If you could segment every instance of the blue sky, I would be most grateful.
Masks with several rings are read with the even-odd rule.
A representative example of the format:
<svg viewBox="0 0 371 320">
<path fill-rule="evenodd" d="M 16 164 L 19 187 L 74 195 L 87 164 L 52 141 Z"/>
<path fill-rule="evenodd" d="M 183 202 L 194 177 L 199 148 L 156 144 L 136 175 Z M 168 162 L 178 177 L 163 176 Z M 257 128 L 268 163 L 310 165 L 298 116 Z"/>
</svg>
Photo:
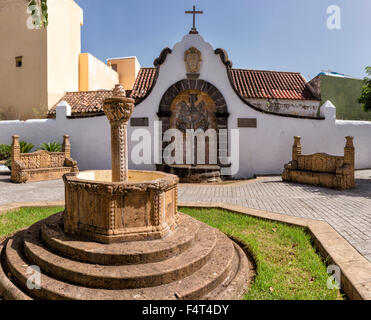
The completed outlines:
<svg viewBox="0 0 371 320">
<path fill-rule="evenodd" d="M 84 25 L 82 29 L 82 51 L 91 53 L 103 61 L 108 57 L 137 56 L 141 65 L 145 67 L 153 67 L 153 61 L 166 46 L 173 47 L 191 28 L 192 16 L 183 14 L 185 10 L 190 10 L 194 4 L 200 9 L 204 11 L 203 15 L 197 17 L 197 26 L 201 35 L 216 48 L 221 47 L 227 50 L 235 68 L 243 68 L 265 70 L 294 71 L 300 72 L 309 80 L 323 70 L 330 70 L 361 78 L 365 76 L 364 68 L 371 63 L 371 0 L 187 0 L 75 0 L 84 10 Z M 329 16 L 326 12 L 329 5 L 338 5 L 341 10 L 341 30 L 329 30 L 326 25 Z"/>
</svg>

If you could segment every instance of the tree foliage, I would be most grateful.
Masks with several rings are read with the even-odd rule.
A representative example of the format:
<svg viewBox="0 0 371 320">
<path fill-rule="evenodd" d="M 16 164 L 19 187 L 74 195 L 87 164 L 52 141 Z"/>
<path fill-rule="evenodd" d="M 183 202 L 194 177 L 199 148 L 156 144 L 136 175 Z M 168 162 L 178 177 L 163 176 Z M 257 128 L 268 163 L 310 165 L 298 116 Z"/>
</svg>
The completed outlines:
<svg viewBox="0 0 371 320">
<path fill-rule="evenodd" d="M 26 141 L 21 141 L 20 144 L 20 152 L 23 153 L 30 153 L 31 151 L 34 147 L 35 146 L 31 143 L 25 142 Z"/>
<path fill-rule="evenodd" d="M 371 109 L 371 78 L 369 77 L 365 77 L 364 80 L 364 85 L 362 89 L 362 93 L 359 99 L 358 98 L 358 102 L 362 104 L 365 111 L 370 111 Z M 366 67 L 366 72 L 368 76 L 371 76 L 371 67 Z"/>
<path fill-rule="evenodd" d="M 32 17 L 34 18 L 34 24 L 41 28 L 46 28 L 48 25 L 48 11 L 47 0 L 29 0 L 28 8 L 30 9 Z"/>
<path fill-rule="evenodd" d="M 62 145 L 60 143 L 56 142 L 52 142 L 50 143 L 42 143 L 39 149 L 39 150 L 43 150 L 51 152 L 61 152 L 62 150 Z"/>
<path fill-rule="evenodd" d="M 11 145 L 4 144 L 0 144 L 0 161 L 2 160 L 6 160 L 10 158 L 11 156 Z"/>
</svg>

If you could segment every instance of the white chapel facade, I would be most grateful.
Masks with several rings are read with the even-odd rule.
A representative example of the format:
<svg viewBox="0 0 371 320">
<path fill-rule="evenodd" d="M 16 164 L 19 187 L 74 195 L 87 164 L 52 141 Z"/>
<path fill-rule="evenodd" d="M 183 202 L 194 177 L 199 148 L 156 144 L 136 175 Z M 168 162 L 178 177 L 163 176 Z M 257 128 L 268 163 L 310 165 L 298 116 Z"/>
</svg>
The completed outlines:
<svg viewBox="0 0 371 320">
<path fill-rule="evenodd" d="M 293 137 L 301 135 L 305 153 L 327 152 L 331 154 L 343 155 L 346 136 L 353 136 L 356 149 L 356 169 L 371 168 L 371 147 L 368 140 L 371 135 L 371 121 L 336 121 L 336 108 L 329 101 L 322 105 L 320 99 L 307 81 L 300 73 L 241 69 L 235 67 L 224 49 L 212 47 L 198 32 L 194 24 L 190 33 L 172 47 L 165 48 L 154 61 L 153 66 L 141 67 L 136 58 L 118 58 L 108 59 L 108 65 L 96 61 L 89 54 L 79 55 L 79 65 L 80 89 L 66 90 L 48 111 L 48 119 L 28 121 L 0 122 L 1 133 L 6 139 L 14 134 L 28 137 L 31 143 L 38 145 L 45 140 L 56 141 L 63 133 L 71 136 L 73 155 L 82 170 L 111 169 L 109 125 L 103 110 L 103 100 L 113 96 L 113 86 L 118 83 L 123 84 L 127 95 L 135 100 L 135 109 L 128 127 L 129 149 L 129 168 L 144 170 L 169 170 L 167 147 L 171 142 L 166 135 L 169 130 L 175 129 L 182 134 L 188 129 L 207 131 L 211 129 L 217 133 L 217 143 L 211 144 L 209 138 L 202 147 L 206 155 L 204 164 L 224 175 L 240 178 L 247 178 L 257 175 L 282 173 L 284 164 L 291 161 Z M 196 171 L 198 152 L 191 163 L 187 163 L 187 156 L 183 154 L 176 163 L 170 165 L 171 170 L 189 168 Z M 116 76 L 112 81 L 97 85 L 97 81 L 101 81 L 100 73 L 107 74 L 105 67 Z M 210 150 L 217 153 L 216 161 L 211 155 Z M 126 75 L 126 79 L 120 78 L 122 74 Z M 80 85 L 83 80 L 86 86 Z"/>
</svg>

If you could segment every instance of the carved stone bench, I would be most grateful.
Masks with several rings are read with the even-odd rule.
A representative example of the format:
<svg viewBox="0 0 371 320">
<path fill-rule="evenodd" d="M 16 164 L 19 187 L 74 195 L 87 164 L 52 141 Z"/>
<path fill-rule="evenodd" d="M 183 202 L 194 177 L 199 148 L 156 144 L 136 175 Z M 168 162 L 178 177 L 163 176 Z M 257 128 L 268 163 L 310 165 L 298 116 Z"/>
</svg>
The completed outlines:
<svg viewBox="0 0 371 320">
<path fill-rule="evenodd" d="M 68 135 L 64 136 L 62 152 L 50 152 L 42 150 L 33 153 L 23 154 L 20 151 L 19 136 L 16 135 L 11 138 L 13 138 L 11 154 L 11 182 L 22 183 L 58 179 L 62 177 L 65 173 L 78 172 L 77 162 L 72 159 L 70 154 L 71 152 L 70 140 Z"/>
<path fill-rule="evenodd" d="M 284 171 L 282 175 L 282 180 L 288 182 L 294 182 L 319 186 L 343 190 L 355 187 L 355 149 L 353 145 L 353 137 L 346 137 L 346 143 L 344 156 L 334 156 L 323 153 L 319 153 L 311 155 L 302 155 L 301 137 L 295 136 L 292 155 L 292 161 L 285 165 Z"/>
</svg>

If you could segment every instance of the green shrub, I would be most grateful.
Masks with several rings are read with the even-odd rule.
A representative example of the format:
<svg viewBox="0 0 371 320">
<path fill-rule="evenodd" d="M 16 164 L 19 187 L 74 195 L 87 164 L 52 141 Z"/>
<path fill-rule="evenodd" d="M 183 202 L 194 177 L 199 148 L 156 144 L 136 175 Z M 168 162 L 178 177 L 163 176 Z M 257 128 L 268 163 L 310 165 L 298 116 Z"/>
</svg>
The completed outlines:
<svg viewBox="0 0 371 320">
<path fill-rule="evenodd" d="M 6 160 L 11 157 L 11 145 L 1 144 L 0 147 L 0 160 Z M 32 143 L 29 143 L 22 141 L 20 143 L 20 152 L 23 153 L 30 153 L 34 146 Z"/>
<path fill-rule="evenodd" d="M 2 160 L 6 160 L 10 158 L 11 156 L 11 145 L 1 144 L 0 147 L 0 161 Z"/>
<path fill-rule="evenodd" d="M 39 149 L 39 150 L 43 150 L 51 152 L 62 152 L 62 145 L 60 143 L 54 142 L 50 142 L 52 143 L 42 143 Z"/>
<path fill-rule="evenodd" d="M 30 153 L 31 151 L 34 147 L 35 146 L 31 143 L 28 143 L 24 141 L 21 141 L 20 144 L 20 152 L 23 153 Z"/>
<path fill-rule="evenodd" d="M 11 145 L 2 145 L 0 147 L 0 160 L 7 160 L 5 164 L 9 169 L 10 171 L 11 169 Z M 24 141 L 21 141 L 20 144 L 20 152 L 23 153 L 30 153 L 34 146 L 32 143 L 28 143 Z M 7 157 L 3 159 L 1 159 L 1 147 L 3 146 L 3 150 L 8 151 L 8 153 L 4 153 Z"/>
</svg>

